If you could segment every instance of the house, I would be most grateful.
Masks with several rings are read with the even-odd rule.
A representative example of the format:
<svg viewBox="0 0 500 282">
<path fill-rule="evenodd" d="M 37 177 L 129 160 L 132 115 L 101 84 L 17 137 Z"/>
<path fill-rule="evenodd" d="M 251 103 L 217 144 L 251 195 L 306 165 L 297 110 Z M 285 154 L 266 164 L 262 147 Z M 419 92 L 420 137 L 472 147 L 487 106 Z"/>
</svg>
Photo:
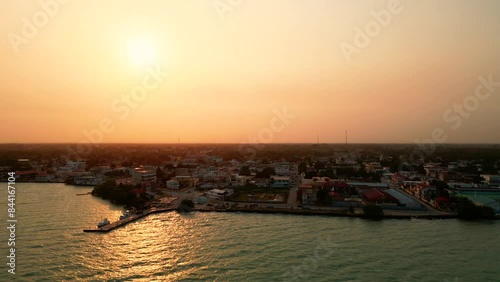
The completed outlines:
<svg viewBox="0 0 500 282">
<path fill-rule="evenodd" d="M 271 179 L 272 187 L 275 188 L 289 188 L 290 186 L 290 177 L 288 176 L 272 176 Z"/>
</svg>

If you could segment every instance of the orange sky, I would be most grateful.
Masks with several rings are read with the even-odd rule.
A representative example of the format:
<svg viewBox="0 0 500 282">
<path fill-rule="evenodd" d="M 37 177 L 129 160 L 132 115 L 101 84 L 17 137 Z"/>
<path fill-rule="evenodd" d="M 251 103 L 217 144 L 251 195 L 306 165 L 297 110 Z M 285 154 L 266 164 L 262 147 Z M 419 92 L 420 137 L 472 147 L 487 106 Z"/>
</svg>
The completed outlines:
<svg viewBox="0 0 500 282">
<path fill-rule="evenodd" d="M 430 138 L 434 128 L 443 128 L 447 137 L 446 142 L 500 143 L 500 85 L 495 83 L 490 96 L 475 105 L 473 96 L 480 82 L 478 76 L 500 82 L 500 1 L 417 1 L 401 0 L 398 6 L 390 1 L 349 1 L 249 0 L 233 6 L 238 1 L 218 0 L 134 1 L 44 1 L 1 1 L 0 50 L 1 135 L 0 142 L 76 142 L 87 139 L 85 132 L 100 142 L 176 142 L 179 134 L 182 142 L 239 143 L 254 139 L 258 142 L 315 142 L 318 134 L 321 142 L 343 142 L 345 129 L 349 131 L 349 141 L 360 143 L 407 143 Z M 362 30 L 374 23 L 379 26 L 366 46 L 356 45 L 357 28 Z M 453 108 L 462 103 L 468 100 L 470 110 L 460 116 Z M 348 59 L 341 48 L 343 43 L 358 48 Z M 275 115 L 284 108 L 294 117 L 284 121 Z M 391 16 L 383 25 L 376 22 L 373 13 Z M 151 74 L 155 69 L 168 74 L 155 79 Z M 397 7 L 396 13 L 388 7 Z"/>
</svg>

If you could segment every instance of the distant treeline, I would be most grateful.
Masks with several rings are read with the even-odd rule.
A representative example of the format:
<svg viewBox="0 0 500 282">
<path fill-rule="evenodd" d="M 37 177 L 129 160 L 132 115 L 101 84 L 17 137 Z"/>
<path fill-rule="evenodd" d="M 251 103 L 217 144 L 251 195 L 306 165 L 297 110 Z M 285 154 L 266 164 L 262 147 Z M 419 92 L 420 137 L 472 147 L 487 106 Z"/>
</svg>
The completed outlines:
<svg viewBox="0 0 500 282">
<path fill-rule="evenodd" d="M 116 165 L 112 161 L 119 159 L 124 160 L 118 165 L 127 166 L 138 164 L 160 165 L 173 157 L 183 157 L 204 151 L 211 155 L 222 157 L 226 161 L 231 159 L 242 160 L 249 156 L 245 154 L 245 150 L 239 150 L 239 144 L 101 144 L 87 148 L 82 154 L 77 155 L 76 144 L 0 144 L 0 166 L 10 166 L 16 168 L 18 159 L 25 158 L 36 161 L 42 161 L 54 166 L 63 165 L 65 161 L 61 156 L 68 156 L 71 160 L 86 159 L 89 167 L 96 165 Z M 400 156 L 408 156 L 418 148 L 416 144 L 282 144 L 265 144 L 256 151 L 256 158 L 269 162 L 284 161 L 300 162 L 312 157 L 330 157 L 339 152 L 355 152 L 360 156 L 358 161 L 377 160 L 379 155 L 383 155 L 394 159 Z M 500 145 L 464 145 L 442 144 L 436 146 L 429 154 L 428 150 L 425 155 L 425 161 L 441 162 L 445 163 L 460 160 L 479 160 L 488 165 L 496 163 L 500 158 Z"/>
</svg>

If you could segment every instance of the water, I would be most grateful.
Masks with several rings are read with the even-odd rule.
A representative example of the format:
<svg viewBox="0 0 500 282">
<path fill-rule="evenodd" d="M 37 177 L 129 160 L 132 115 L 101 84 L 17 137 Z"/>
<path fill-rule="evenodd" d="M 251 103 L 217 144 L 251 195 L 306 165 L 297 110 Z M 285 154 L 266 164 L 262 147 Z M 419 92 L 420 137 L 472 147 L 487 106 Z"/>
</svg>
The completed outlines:
<svg viewBox="0 0 500 282">
<path fill-rule="evenodd" d="M 122 209 L 92 196 L 75 196 L 93 189 L 60 184 L 35 184 L 21 183 L 17 186 L 17 264 L 15 276 L 7 273 L 7 229 L 2 227 L 0 252 L 3 259 L 0 281 L 61 281 L 65 280 L 86 281 L 345 281 L 500 281 L 500 222 L 466 222 L 455 220 L 389 220 L 375 222 L 358 219 L 311 216 L 273 215 L 226 213 L 205 213 L 179 214 L 174 212 L 153 215 L 106 234 L 82 233 L 83 228 L 92 227 L 105 216 L 114 221 L 120 216 Z M 0 204 L 3 208 L 1 220 L 6 227 L 6 189 L 2 189 Z"/>
</svg>

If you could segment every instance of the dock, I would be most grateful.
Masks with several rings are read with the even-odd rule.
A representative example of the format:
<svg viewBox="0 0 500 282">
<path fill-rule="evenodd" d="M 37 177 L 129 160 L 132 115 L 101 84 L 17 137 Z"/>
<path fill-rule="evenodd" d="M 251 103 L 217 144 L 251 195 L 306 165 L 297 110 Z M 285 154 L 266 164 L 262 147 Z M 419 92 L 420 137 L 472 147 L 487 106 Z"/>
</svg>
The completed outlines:
<svg viewBox="0 0 500 282">
<path fill-rule="evenodd" d="M 106 233 L 120 227 L 127 225 L 127 224 L 137 220 L 145 217 L 151 214 L 158 213 L 167 212 L 175 210 L 175 208 L 173 207 L 169 207 L 167 208 L 154 208 L 147 210 L 140 214 L 132 215 L 131 216 L 124 219 L 113 222 L 107 225 L 103 226 L 99 228 L 88 229 L 84 229 L 83 232 L 104 233 Z"/>
</svg>

